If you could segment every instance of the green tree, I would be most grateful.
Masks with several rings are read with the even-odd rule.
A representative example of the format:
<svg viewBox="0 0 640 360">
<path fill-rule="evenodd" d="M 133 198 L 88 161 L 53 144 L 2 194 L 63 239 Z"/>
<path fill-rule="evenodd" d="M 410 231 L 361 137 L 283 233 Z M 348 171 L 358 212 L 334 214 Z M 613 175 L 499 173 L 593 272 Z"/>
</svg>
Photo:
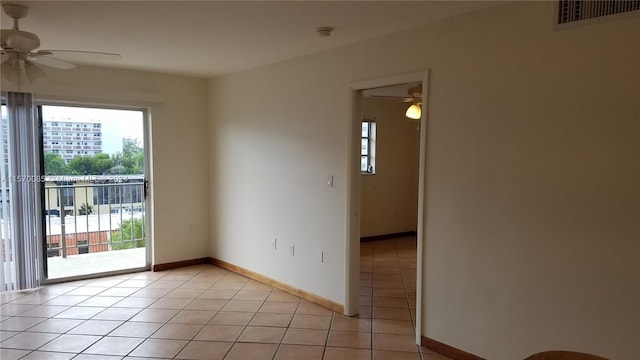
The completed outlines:
<svg viewBox="0 0 640 360">
<path fill-rule="evenodd" d="M 93 157 L 84 155 L 82 156 L 77 156 L 70 160 L 67 166 L 69 170 L 69 175 L 93 175 L 94 164 Z"/>
<path fill-rule="evenodd" d="M 115 165 L 114 167 L 110 168 L 107 172 L 107 174 L 115 175 L 116 174 L 127 174 L 127 171 L 125 167 L 121 165 Z"/>
<path fill-rule="evenodd" d="M 83 203 L 85 204 L 82 204 L 78 211 L 79 213 L 79 215 L 89 215 L 93 213 L 93 206 L 87 203 Z"/>
<path fill-rule="evenodd" d="M 49 153 L 45 153 L 45 175 L 91 175 L 114 174 L 144 174 L 144 151 L 137 139 L 123 138 L 123 151 L 110 155 L 103 153 L 99 153 L 92 156 L 86 155 L 76 156 L 66 164 L 64 160 L 59 154 Z"/>
<path fill-rule="evenodd" d="M 113 233 L 111 237 L 111 246 L 112 250 L 117 250 L 135 248 L 145 247 L 145 241 L 143 237 L 143 223 L 142 219 L 130 219 L 122 221 L 120 228 Z"/>
<path fill-rule="evenodd" d="M 144 153 L 142 152 L 140 152 L 133 157 L 133 159 L 135 163 L 136 174 L 143 174 L 144 172 Z"/>
<path fill-rule="evenodd" d="M 122 152 L 118 152 L 111 157 L 116 166 L 122 166 L 125 170 L 125 174 L 142 174 L 144 171 L 144 151 L 137 139 L 126 138 L 122 139 L 123 148 Z"/>
<path fill-rule="evenodd" d="M 98 153 L 93 156 L 92 159 L 93 164 L 92 169 L 92 174 L 104 174 L 109 172 L 109 170 L 115 166 L 114 162 L 108 154 L 102 153 Z"/>
<path fill-rule="evenodd" d="M 122 153 L 124 152 L 119 152 L 112 155 L 112 162 L 113 160 L 115 166 L 124 168 L 124 172 L 120 173 L 133 174 L 134 163 L 131 158 L 127 157 Z"/>
<path fill-rule="evenodd" d="M 44 155 L 45 171 L 45 175 L 66 175 L 68 170 L 67 165 L 61 155 L 51 152 L 49 152 Z"/>
<path fill-rule="evenodd" d="M 128 157 L 133 157 L 138 154 L 142 152 L 142 148 L 138 140 L 138 139 L 127 138 L 123 138 L 122 140 L 123 146 L 123 154 Z"/>
</svg>

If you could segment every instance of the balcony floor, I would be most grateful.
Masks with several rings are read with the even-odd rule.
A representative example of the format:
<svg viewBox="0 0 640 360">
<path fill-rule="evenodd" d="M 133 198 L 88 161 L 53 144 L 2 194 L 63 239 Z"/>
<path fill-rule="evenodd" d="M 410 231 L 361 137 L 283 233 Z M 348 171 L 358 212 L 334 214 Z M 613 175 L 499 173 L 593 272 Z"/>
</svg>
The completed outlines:
<svg viewBox="0 0 640 360">
<path fill-rule="evenodd" d="M 52 257 L 48 258 L 48 271 L 50 280 L 71 277 L 129 269 L 138 268 L 143 268 L 146 264 L 146 248 L 135 248 L 133 249 L 127 249 L 92 253 L 76 255 L 70 255 L 65 258 L 59 257 Z"/>
</svg>

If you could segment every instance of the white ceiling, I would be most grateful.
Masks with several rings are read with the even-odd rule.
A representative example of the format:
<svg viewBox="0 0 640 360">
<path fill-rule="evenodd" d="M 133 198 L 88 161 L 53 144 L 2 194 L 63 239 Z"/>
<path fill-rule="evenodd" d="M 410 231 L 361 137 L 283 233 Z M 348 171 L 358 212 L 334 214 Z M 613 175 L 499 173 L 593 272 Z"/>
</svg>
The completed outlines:
<svg viewBox="0 0 640 360">
<path fill-rule="evenodd" d="M 416 26 L 439 19 L 485 8 L 496 4 L 479 1 L 335 1 L 305 1 L 283 2 L 261 1 L 73 1 L 66 2 L 52 1 L 29 2 L 20 1 L 6 1 L 30 6 L 30 14 L 19 23 L 22 30 L 34 32 L 41 38 L 41 49 L 62 49 L 113 52 L 123 54 L 123 60 L 116 63 L 91 63 L 96 65 L 156 71 L 206 77 L 248 69 L 349 44 Z M 336 29 L 330 38 L 319 38 L 313 29 L 320 26 L 332 26 Z M 2 13 L 1 28 L 11 28 L 12 20 Z"/>
</svg>

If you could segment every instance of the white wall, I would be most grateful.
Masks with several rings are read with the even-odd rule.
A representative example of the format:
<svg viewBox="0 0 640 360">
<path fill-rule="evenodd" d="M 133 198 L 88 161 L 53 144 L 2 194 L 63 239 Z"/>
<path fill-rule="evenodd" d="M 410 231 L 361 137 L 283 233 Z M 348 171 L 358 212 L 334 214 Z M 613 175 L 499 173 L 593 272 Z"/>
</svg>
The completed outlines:
<svg viewBox="0 0 640 360">
<path fill-rule="evenodd" d="M 401 102 L 367 98 L 363 98 L 363 119 L 375 119 L 376 125 L 376 170 L 375 175 L 361 175 L 360 228 L 360 233 L 362 237 L 397 233 L 417 230 L 418 171 L 419 139 L 419 122 L 410 120 L 403 115 L 409 105 Z"/>
<path fill-rule="evenodd" d="M 49 100 L 62 100 L 89 103 L 148 107 L 151 113 L 152 149 L 152 180 L 154 211 L 154 249 L 152 263 L 158 264 L 204 257 L 208 256 L 208 164 L 206 88 L 206 80 L 193 78 L 137 71 L 117 70 L 95 67 L 81 66 L 72 70 L 64 71 L 49 69 L 48 75 L 40 84 L 24 87 L 20 90 L 33 92 L 38 99 Z M 19 90 L 9 84 L 2 83 L 2 91 Z M 193 235 L 189 237 L 186 230 L 189 223 L 194 225 Z"/>
<path fill-rule="evenodd" d="M 330 93 L 337 83 L 328 76 L 318 74 L 318 78 L 290 75 L 290 71 L 300 74 L 293 66 L 278 66 L 220 78 L 210 82 L 210 111 L 213 119 L 210 124 L 211 174 L 211 256 L 262 274 L 340 303 L 344 301 L 344 246 L 346 222 L 343 206 L 347 194 L 344 173 L 346 134 L 335 129 L 345 130 L 344 116 L 336 115 L 335 109 L 325 109 L 328 97 L 330 104 L 341 103 L 344 109 L 347 89 L 343 87 L 336 93 Z M 334 175 L 334 188 L 328 188 L 327 181 L 329 175 Z M 325 263 L 319 263 L 318 257 L 321 251 L 325 251 Z M 294 256 L 289 255 L 289 244 L 295 244 Z M 277 249 L 273 251 L 270 244 L 277 237 Z"/>
<path fill-rule="evenodd" d="M 348 82 L 423 69 L 431 69 L 427 161 L 427 201 L 423 307 L 423 335 L 490 359 L 518 359 L 538 351 L 561 348 L 588 352 L 617 359 L 640 359 L 640 196 L 639 129 L 638 17 L 554 31 L 553 3 L 506 3 L 495 8 L 327 52 L 210 80 L 211 255 L 340 302 L 344 302 L 347 178 L 349 107 Z M 328 263 L 322 265 L 313 260 L 320 249 L 328 251 Z M 276 235 L 280 242 L 276 252 L 269 251 L 269 241 Z M 290 257 L 283 245 L 296 243 L 296 256 Z M 335 174 L 335 189 L 326 187 L 326 175 Z"/>
</svg>

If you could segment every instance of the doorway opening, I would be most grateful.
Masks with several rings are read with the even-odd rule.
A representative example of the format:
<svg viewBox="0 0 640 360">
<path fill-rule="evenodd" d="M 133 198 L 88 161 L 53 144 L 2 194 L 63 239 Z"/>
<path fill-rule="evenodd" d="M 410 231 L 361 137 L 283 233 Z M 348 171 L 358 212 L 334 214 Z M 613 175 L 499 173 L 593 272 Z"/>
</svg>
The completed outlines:
<svg viewBox="0 0 640 360">
<path fill-rule="evenodd" d="M 417 224 L 420 134 L 420 121 L 406 116 L 409 108 L 421 103 L 421 83 L 408 83 L 397 85 L 367 89 L 362 92 L 363 134 L 361 149 L 361 157 L 368 160 L 368 168 L 361 166 L 360 193 L 360 238 L 360 315 L 388 321 L 406 333 L 414 334 L 416 313 Z"/>
<path fill-rule="evenodd" d="M 145 110 L 43 104 L 36 107 L 41 127 L 41 173 L 45 175 L 42 184 L 43 258 L 44 277 L 47 283 L 119 272 L 149 269 L 150 259 L 148 222 L 147 171 L 146 132 L 147 114 Z"/>
<path fill-rule="evenodd" d="M 349 210 L 349 242 L 347 248 L 347 279 L 345 309 L 347 315 L 359 314 L 381 321 L 400 321 L 395 325 L 402 325 L 409 333 L 413 332 L 418 345 L 422 336 L 421 307 L 425 189 L 426 132 L 425 115 L 423 111 L 428 81 L 428 71 L 406 74 L 352 83 L 352 122 L 350 139 L 352 143 L 352 154 L 350 167 Z M 364 123 L 375 123 L 375 135 L 364 138 Z M 419 101 L 410 94 L 421 85 L 422 93 Z M 365 173 L 362 161 L 364 156 L 374 164 L 368 164 Z M 411 105 L 415 105 L 410 115 L 407 111 Z M 420 111 L 416 117 L 416 108 Z"/>
</svg>

